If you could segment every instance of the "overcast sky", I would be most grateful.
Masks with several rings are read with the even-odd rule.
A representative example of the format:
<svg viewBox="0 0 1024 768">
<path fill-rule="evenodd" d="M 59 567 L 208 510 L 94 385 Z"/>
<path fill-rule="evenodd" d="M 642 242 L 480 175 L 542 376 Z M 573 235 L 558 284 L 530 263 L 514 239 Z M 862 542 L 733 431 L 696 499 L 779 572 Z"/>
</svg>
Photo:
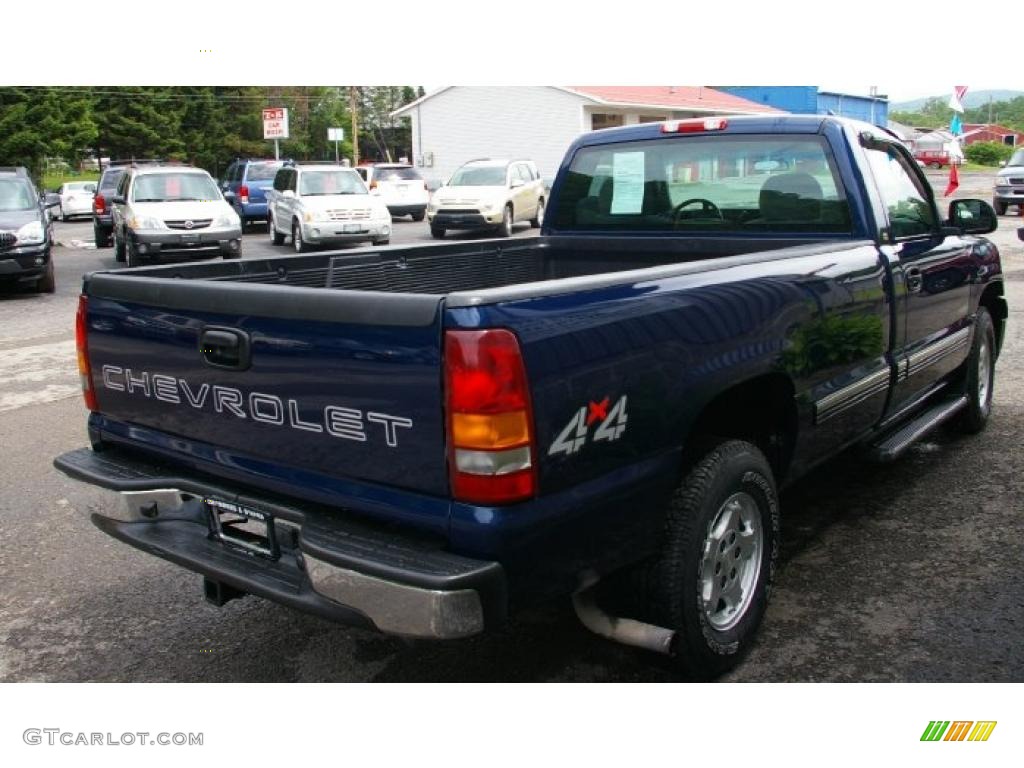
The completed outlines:
<svg viewBox="0 0 1024 768">
<path fill-rule="evenodd" d="M 0 84 L 166 85 L 461 84 L 465 85 L 586 84 L 652 85 L 675 84 L 817 85 L 830 90 L 866 95 L 873 84 L 894 101 L 949 94 L 958 83 L 977 90 L 1017 87 L 1015 72 L 992 67 L 987 40 L 961 13 L 944 10 L 944 3 L 871 6 L 792 0 L 732 0 L 701 4 L 672 0 L 578 4 L 538 0 L 518 0 L 503 9 L 474 0 L 390 0 L 380 9 L 312 0 L 288 0 L 288 26 L 278 26 L 271 4 L 249 19 L 237 6 L 196 0 L 176 0 L 172 14 L 160 0 L 136 0 L 127 14 L 106 13 L 100 20 L 91 6 L 72 0 L 47 0 L 45 32 L 8 35 L 0 52 Z M 37 5 L 18 3 L 4 7 L 4 29 L 39 30 Z M 99 29 L 112 66 L 94 67 L 87 64 Z"/>
</svg>

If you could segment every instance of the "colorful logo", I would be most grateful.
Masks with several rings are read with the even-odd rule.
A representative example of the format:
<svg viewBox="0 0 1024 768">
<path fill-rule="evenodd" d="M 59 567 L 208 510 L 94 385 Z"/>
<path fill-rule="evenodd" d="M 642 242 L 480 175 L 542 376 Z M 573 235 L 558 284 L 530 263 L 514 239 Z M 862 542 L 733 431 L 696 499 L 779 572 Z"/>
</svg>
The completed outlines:
<svg viewBox="0 0 1024 768">
<path fill-rule="evenodd" d="M 998 721 L 930 721 L 920 740 L 925 741 L 988 741 Z"/>
</svg>

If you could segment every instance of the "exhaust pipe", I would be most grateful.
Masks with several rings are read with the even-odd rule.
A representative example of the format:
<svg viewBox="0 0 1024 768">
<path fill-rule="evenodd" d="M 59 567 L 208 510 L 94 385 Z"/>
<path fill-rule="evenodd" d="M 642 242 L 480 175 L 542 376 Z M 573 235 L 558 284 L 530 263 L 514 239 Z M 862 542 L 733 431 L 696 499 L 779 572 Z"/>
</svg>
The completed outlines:
<svg viewBox="0 0 1024 768">
<path fill-rule="evenodd" d="M 631 619 L 610 616 L 597 605 L 592 586 L 573 595 L 573 604 L 577 615 L 583 625 L 592 632 L 615 642 L 656 652 L 665 655 L 672 655 L 675 631 Z"/>
</svg>

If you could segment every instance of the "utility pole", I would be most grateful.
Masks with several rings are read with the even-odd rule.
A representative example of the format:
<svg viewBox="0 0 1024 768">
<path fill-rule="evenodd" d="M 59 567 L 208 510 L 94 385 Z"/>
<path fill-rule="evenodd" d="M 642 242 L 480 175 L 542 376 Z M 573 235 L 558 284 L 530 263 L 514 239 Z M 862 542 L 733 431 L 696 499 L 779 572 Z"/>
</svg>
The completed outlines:
<svg viewBox="0 0 1024 768">
<path fill-rule="evenodd" d="M 357 87 L 350 85 L 350 106 L 352 126 L 353 166 L 358 165 L 359 161 L 358 128 L 358 110 Z"/>
</svg>

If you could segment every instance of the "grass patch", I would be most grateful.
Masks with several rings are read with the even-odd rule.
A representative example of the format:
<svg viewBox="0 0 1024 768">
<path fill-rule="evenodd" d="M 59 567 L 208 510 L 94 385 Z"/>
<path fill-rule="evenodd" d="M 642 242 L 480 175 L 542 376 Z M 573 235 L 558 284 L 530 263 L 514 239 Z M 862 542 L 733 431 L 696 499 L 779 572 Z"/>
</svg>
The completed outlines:
<svg viewBox="0 0 1024 768">
<path fill-rule="evenodd" d="M 44 174 L 42 180 L 44 190 L 55 191 L 62 184 L 66 182 L 77 181 L 98 181 L 100 177 L 100 172 L 96 171 L 84 171 L 79 173 L 69 172 Z"/>
</svg>

